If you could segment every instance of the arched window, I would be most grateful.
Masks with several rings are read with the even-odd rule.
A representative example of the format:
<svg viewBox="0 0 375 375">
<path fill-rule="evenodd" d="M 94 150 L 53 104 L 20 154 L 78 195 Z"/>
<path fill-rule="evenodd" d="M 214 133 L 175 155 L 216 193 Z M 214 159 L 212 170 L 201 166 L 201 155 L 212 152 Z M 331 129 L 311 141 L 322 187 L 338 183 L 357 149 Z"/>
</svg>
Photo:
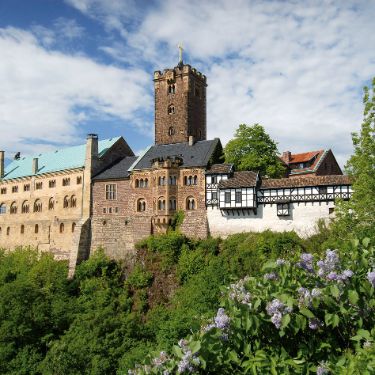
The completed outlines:
<svg viewBox="0 0 375 375">
<path fill-rule="evenodd" d="M 68 208 L 69 206 L 69 197 L 67 196 L 64 197 L 63 206 L 64 208 Z"/>
<path fill-rule="evenodd" d="M 76 223 L 73 222 L 72 225 L 72 232 L 74 232 L 76 227 Z"/>
<path fill-rule="evenodd" d="M 64 223 L 60 223 L 60 228 L 59 226 L 60 233 L 64 233 Z"/>
<path fill-rule="evenodd" d="M 192 185 L 193 183 L 193 177 L 192 176 L 188 176 L 188 185 Z"/>
<path fill-rule="evenodd" d="M 22 204 L 21 212 L 24 213 L 29 213 L 29 204 L 27 200 L 25 200 Z"/>
<path fill-rule="evenodd" d="M 159 176 L 158 182 L 159 180 L 159 186 L 161 186 L 165 185 L 165 176 Z"/>
<path fill-rule="evenodd" d="M 175 134 L 175 130 L 172 126 L 170 127 L 169 127 L 168 131 L 168 135 L 171 136 Z"/>
<path fill-rule="evenodd" d="M 35 224 L 34 231 L 35 234 L 38 234 L 39 230 L 39 228 L 38 224 Z"/>
<path fill-rule="evenodd" d="M 172 210 L 176 210 L 176 199 L 175 197 L 171 197 L 169 201 L 169 209 Z"/>
<path fill-rule="evenodd" d="M 148 179 L 146 178 L 144 182 L 144 187 L 148 187 Z"/>
<path fill-rule="evenodd" d="M 169 84 L 168 87 L 168 94 L 175 94 L 175 88 L 176 90 L 175 85 L 176 84 Z"/>
<path fill-rule="evenodd" d="M 10 207 L 10 214 L 16 214 L 17 212 L 17 206 L 16 202 L 12 202 L 11 206 Z"/>
<path fill-rule="evenodd" d="M 135 181 L 135 187 L 138 188 L 139 186 L 139 181 L 137 178 Z"/>
<path fill-rule="evenodd" d="M 165 201 L 164 197 L 160 197 L 158 200 L 158 210 L 164 210 L 165 208 Z"/>
<path fill-rule="evenodd" d="M 36 212 L 42 212 L 42 203 L 40 199 L 37 199 L 34 203 L 33 211 Z"/>
<path fill-rule="evenodd" d="M 194 198 L 192 197 L 188 197 L 186 201 L 186 209 L 189 210 L 195 210 L 196 208 L 196 203 Z"/>
<path fill-rule="evenodd" d="M 55 202 L 53 197 L 52 196 L 49 200 L 48 209 L 50 210 L 54 210 L 54 206 Z"/>
<path fill-rule="evenodd" d="M 137 204 L 137 211 L 142 212 L 146 210 L 146 202 L 143 198 L 139 198 L 141 199 L 138 199 Z"/>
<path fill-rule="evenodd" d="M 139 183 L 139 187 L 142 188 L 144 187 L 144 180 L 142 179 L 140 179 Z"/>
<path fill-rule="evenodd" d="M 170 104 L 168 107 L 168 114 L 170 115 L 175 113 L 175 108 L 173 104 Z"/>
<path fill-rule="evenodd" d="M 6 204 L 2 203 L 1 205 L 0 203 L 0 214 L 6 214 Z"/>
<path fill-rule="evenodd" d="M 193 179 L 193 184 L 196 185 L 197 185 L 197 175 L 195 175 Z"/>
<path fill-rule="evenodd" d="M 24 234 L 24 229 L 25 229 L 24 225 L 21 225 L 20 232 L 22 234 Z"/>
<path fill-rule="evenodd" d="M 73 194 L 73 196 L 71 196 L 70 201 L 70 206 L 73 208 L 77 207 L 76 206 L 76 198 Z"/>
<path fill-rule="evenodd" d="M 10 227 L 7 227 L 6 233 L 8 237 L 10 234 Z"/>
</svg>

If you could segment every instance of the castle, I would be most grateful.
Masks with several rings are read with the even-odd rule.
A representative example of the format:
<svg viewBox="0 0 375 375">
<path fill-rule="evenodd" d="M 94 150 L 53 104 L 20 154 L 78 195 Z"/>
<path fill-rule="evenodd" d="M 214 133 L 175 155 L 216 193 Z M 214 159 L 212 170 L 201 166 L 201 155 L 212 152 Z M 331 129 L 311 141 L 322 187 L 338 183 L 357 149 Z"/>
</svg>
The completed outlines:
<svg viewBox="0 0 375 375">
<path fill-rule="evenodd" d="M 136 242 L 152 234 L 166 232 L 176 212 L 182 210 L 185 216 L 180 230 L 188 236 L 202 238 L 246 231 L 259 231 L 267 229 L 278 231 L 295 230 L 302 235 L 314 234 L 317 219 L 327 219 L 333 215 L 336 198 L 349 199 L 352 192 L 349 178 L 343 175 L 331 151 L 323 150 L 301 154 L 283 153 L 281 158 L 289 170 L 288 177 L 277 179 L 262 179 L 256 171 L 236 172 L 232 165 L 221 163 L 222 147 L 220 139 L 206 140 L 206 76 L 181 61 L 175 68 L 154 72 L 155 108 L 155 144 L 149 147 L 142 155 L 136 156 L 122 137 L 99 141 L 97 135 L 89 133 L 86 144 L 25 158 L 18 153 L 8 166 L 4 168 L 4 152 L 0 150 L 0 247 L 11 248 L 22 245 L 30 245 L 53 253 L 57 259 L 69 259 L 70 273 L 74 272 L 75 265 L 101 246 L 112 258 L 123 258 L 133 250 Z"/>
</svg>

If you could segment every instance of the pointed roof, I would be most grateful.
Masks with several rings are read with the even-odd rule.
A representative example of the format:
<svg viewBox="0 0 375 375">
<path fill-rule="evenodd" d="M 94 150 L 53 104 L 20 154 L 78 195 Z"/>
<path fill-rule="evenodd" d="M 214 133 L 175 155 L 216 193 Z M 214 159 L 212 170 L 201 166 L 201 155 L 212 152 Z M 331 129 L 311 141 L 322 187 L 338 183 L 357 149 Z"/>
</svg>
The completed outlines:
<svg viewBox="0 0 375 375">
<path fill-rule="evenodd" d="M 3 180 L 7 180 L 29 176 L 33 176 L 32 169 L 32 164 L 33 158 L 38 158 L 38 172 L 34 175 L 38 175 L 51 172 L 55 172 L 70 169 L 81 168 L 85 165 L 86 143 L 78 146 L 69 147 L 51 152 L 43 153 L 31 156 L 24 156 L 17 160 L 14 160 L 6 167 Z M 107 139 L 99 141 L 98 144 L 99 157 L 101 157 L 122 137 L 114 137 L 116 138 Z"/>
</svg>

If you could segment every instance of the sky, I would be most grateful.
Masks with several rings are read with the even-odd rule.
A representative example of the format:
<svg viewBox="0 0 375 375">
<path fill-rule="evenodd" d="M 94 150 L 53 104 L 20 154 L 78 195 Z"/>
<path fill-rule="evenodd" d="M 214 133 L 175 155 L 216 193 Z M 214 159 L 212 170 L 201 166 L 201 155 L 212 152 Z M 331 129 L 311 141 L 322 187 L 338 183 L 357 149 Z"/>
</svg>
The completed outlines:
<svg viewBox="0 0 375 375">
<path fill-rule="evenodd" d="M 219 137 L 224 145 L 233 135 L 239 124 L 261 124 L 277 143 L 280 152 L 288 150 L 293 153 L 331 148 L 342 166 L 352 152 L 351 133 L 360 129 L 363 109 L 362 97 L 363 89 L 375 75 L 375 0 L 344 1 L 316 0 L 293 1 L 239 0 L 188 0 L 0 0 L 0 147 L 10 159 L 17 152 L 30 155 L 84 143 L 87 133 L 97 133 L 101 139 L 122 135 L 135 152 L 139 153 L 154 141 L 153 71 L 177 66 L 178 60 L 178 43 L 184 46 L 183 60 L 207 75 L 207 117 L 208 139 Z"/>
</svg>

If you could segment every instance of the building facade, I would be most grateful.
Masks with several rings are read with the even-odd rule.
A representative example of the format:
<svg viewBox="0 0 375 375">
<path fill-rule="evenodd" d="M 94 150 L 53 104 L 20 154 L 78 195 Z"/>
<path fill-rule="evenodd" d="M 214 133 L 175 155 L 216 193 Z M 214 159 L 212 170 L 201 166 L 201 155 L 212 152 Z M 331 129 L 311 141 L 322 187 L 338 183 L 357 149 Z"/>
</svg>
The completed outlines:
<svg viewBox="0 0 375 375">
<path fill-rule="evenodd" d="M 304 237 L 313 234 L 319 219 L 329 220 L 334 214 L 335 199 L 350 199 L 352 192 L 349 178 L 343 175 L 330 149 L 298 154 L 284 153 L 281 157 L 288 169 L 288 177 L 279 179 L 262 179 L 256 171 L 236 172 L 232 165 L 223 163 L 223 151 L 220 139 L 206 140 L 206 77 L 195 69 L 181 61 L 175 68 L 154 72 L 155 104 L 155 143 L 141 155 L 135 156 L 123 137 L 99 141 L 97 135 L 89 134 L 86 144 L 32 157 L 18 156 L 4 169 L 4 152 L 0 152 L 0 246 L 8 249 L 28 245 L 53 253 L 57 259 L 69 259 L 71 275 L 76 264 L 98 248 L 103 248 L 110 257 L 118 259 L 124 258 L 134 251 L 136 242 L 152 234 L 164 233 L 171 225 L 176 213 L 183 211 L 184 217 L 180 230 L 189 237 L 225 236 L 235 233 L 270 229 L 276 231 L 294 230 Z"/>
</svg>

